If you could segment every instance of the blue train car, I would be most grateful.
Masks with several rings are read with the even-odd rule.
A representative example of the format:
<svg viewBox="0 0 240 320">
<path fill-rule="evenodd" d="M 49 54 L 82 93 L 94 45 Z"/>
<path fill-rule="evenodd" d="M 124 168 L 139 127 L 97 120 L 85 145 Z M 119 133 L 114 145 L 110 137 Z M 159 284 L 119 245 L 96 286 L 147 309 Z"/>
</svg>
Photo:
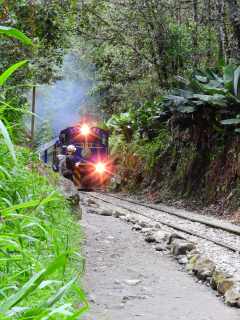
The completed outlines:
<svg viewBox="0 0 240 320">
<path fill-rule="evenodd" d="M 74 146 L 74 155 L 71 155 L 71 159 L 74 163 L 73 176 L 73 181 L 76 187 L 80 189 L 96 189 L 94 188 L 105 186 L 109 180 L 111 175 L 111 165 L 109 159 L 108 141 L 109 135 L 107 131 L 98 127 L 91 127 L 86 124 L 67 128 L 61 131 L 59 137 L 54 146 L 53 163 L 53 167 L 56 171 L 59 170 L 60 161 L 59 160 L 59 155 L 68 157 L 68 146 Z"/>
</svg>

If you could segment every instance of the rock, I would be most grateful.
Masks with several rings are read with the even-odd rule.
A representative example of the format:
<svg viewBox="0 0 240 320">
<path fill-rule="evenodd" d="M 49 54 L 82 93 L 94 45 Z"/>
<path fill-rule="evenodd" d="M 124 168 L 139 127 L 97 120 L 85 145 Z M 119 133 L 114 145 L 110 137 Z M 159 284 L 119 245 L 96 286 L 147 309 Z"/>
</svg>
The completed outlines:
<svg viewBox="0 0 240 320">
<path fill-rule="evenodd" d="M 131 216 L 127 218 L 129 219 L 127 221 L 133 224 L 136 224 L 137 223 L 137 219 Z"/>
<path fill-rule="evenodd" d="M 88 206 L 95 205 L 96 205 L 96 201 L 92 200 L 94 199 L 89 198 L 88 199 L 87 198 L 85 202 Z"/>
<path fill-rule="evenodd" d="M 229 278 L 230 279 L 222 279 L 224 280 L 220 282 L 217 288 L 218 293 L 222 295 L 223 295 L 230 289 L 234 286 L 234 280 Z"/>
<path fill-rule="evenodd" d="M 146 223 L 148 222 L 141 220 L 143 221 L 138 221 L 138 224 L 143 228 L 149 228 L 150 227 L 149 223 Z"/>
<path fill-rule="evenodd" d="M 206 280 L 211 277 L 212 277 L 213 273 L 214 272 L 216 267 L 213 261 L 205 257 L 199 257 L 194 264 L 192 269 L 193 273 L 197 276 L 198 279 L 202 280 Z"/>
<path fill-rule="evenodd" d="M 121 216 L 118 218 L 122 221 L 127 222 L 127 220 L 126 216 Z"/>
<path fill-rule="evenodd" d="M 137 224 L 133 226 L 132 229 L 132 230 L 137 231 L 141 231 L 142 229 L 142 227 Z"/>
<path fill-rule="evenodd" d="M 97 210 L 95 210 L 91 208 L 92 209 L 87 209 L 87 213 L 92 214 L 99 214 L 99 211 Z"/>
<path fill-rule="evenodd" d="M 113 213 L 112 210 L 108 209 L 101 209 L 100 211 L 99 209 L 99 214 L 103 216 L 112 216 Z"/>
<path fill-rule="evenodd" d="M 234 284 L 234 279 L 233 279 L 228 275 L 220 271 L 214 271 L 210 284 L 213 289 L 219 291 L 217 292 L 221 295 L 224 295 L 228 289 L 229 290 Z"/>
<path fill-rule="evenodd" d="M 166 250 L 166 246 L 163 244 L 158 244 L 155 246 L 155 250 L 157 251 L 161 251 L 159 252 L 164 251 Z"/>
<path fill-rule="evenodd" d="M 188 261 L 188 259 L 186 255 L 179 255 L 178 257 L 177 255 L 177 260 L 179 264 L 184 265 L 186 265 Z"/>
<path fill-rule="evenodd" d="M 71 206 L 78 206 L 80 201 L 80 198 L 78 193 L 76 193 L 74 194 L 69 196 L 67 199 L 69 202 Z"/>
<path fill-rule="evenodd" d="M 227 290 L 224 296 L 225 303 L 233 307 L 237 307 L 240 308 L 240 283 L 233 285 L 229 290 Z"/>
<path fill-rule="evenodd" d="M 171 253 L 176 256 L 181 255 L 186 255 L 186 253 L 194 249 L 195 249 L 195 244 L 191 242 L 180 239 L 175 239 L 171 244 Z"/>
<path fill-rule="evenodd" d="M 141 232 L 144 234 L 150 234 L 148 235 L 152 234 L 152 228 L 142 228 Z"/>
<path fill-rule="evenodd" d="M 116 210 L 114 211 L 113 212 L 112 216 L 116 218 L 118 218 L 122 216 L 125 216 L 125 213 L 120 212 Z"/>
<path fill-rule="evenodd" d="M 168 233 L 164 231 L 160 230 L 158 231 L 153 233 L 153 237 L 155 238 L 155 242 L 159 243 L 166 242 L 169 236 L 169 233 Z"/>
<path fill-rule="evenodd" d="M 195 250 L 192 250 L 189 252 L 187 254 L 188 259 L 190 259 L 195 256 L 198 255 L 200 255 L 200 253 L 197 249 L 193 249 Z"/>
<path fill-rule="evenodd" d="M 88 301 L 92 303 L 96 303 L 96 297 L 92 294 L 91 293 L 88 297 Z"/>
<path fill-rule="evenodd" d="M 167 240 L 167 244 L 171 244 L 174 239 L 184 239 L 182 240 L 186 239 L 181 235 L 177 233 L 173 233 L 169 235 Z"/>
<path fill-rule="evenodd" d="M 188 262 L 186 267 L 187 271 L 188 271 L 192 272 L 197 262 L 200 257 L 200 254 L 196 254 L 194 255 L 190 255 L 192 256 L 188 257 Z"/>
<path fill-rule="evenodd" d="M 134 286 L 139 284 L 140 282 L 141 284 L 141 280 L 139 279 L 132 279 L 128 280 L 124 280 L 124 283 L 130 286 Z"/>
<path fill-rule="evenodd" d="M 145 241 L 149 243 L 154 243 L 155 241 L 155 236 L 154 238 L 153 234 L 147 234 L 145 237 Z"/>
<path fill-rule="evenodd" d="M 150 243 L 154 243 L 154 242 L 158 243 L 162 243 L 166 241 L 168 238 L 169 234 L 161 230 L 159 231 L 153 232 L 153 231 L 151 228 L 148 233 L 147 231 L 146 234 L 145 241 Z"/>
</svg>

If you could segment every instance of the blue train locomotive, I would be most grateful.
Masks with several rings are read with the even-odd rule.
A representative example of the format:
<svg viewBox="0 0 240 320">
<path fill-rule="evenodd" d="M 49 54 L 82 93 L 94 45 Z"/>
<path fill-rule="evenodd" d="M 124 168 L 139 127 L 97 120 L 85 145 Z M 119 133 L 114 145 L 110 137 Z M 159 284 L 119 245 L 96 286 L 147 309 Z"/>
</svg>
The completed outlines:
<svg viewBox="0 0 240 320">
<path fill-rule="evenodd" d="M 106 186 L 111 176 L 111 164 L 109 159 L 108 140 L 109 136 L 108 131 L 98 127 L 90 126 L 83 122 L 82 124 L 64 129 L 60 132 L 59 139 L 54 143 L 53 160 L 53 169 L 56 171 L 60 171 L 61 161 L 68 160 L 70 158 L 72 165 L 72 181 L 78 189 L 94 189 L 100 187 Z M 70 156 L 68 153 L 70 147 L 73 152 Z"/>
</svg>

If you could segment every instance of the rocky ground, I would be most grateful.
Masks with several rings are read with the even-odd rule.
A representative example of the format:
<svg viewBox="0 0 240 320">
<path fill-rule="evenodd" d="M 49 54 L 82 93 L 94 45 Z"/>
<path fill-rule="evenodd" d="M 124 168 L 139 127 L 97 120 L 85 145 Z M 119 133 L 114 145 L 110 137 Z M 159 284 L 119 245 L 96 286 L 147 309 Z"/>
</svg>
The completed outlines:
<svg viewBox="0 0 240 320">
<path fill-rule="evenodd" d="M 210 261 L 202 261 L 202 256 L 198 256 L 191 244 L 183 239 L 171 238 L 172 244 L 167 251 L 161 241 L 153 246 L 154 240 L 151 233 L 146 241 L 147 234 L 141 229 L 141 233 L 138 232 L 139 224 L 128 222 L 125 215 L 117 219 L 118 214 L 103 208 L 99 209 L 91 200 L 82 199 L 83 211 L 83 217 L 81 223 L 84 227 L 86 238 L 85 250 L 87 263 L 84 284 L 89 296 L 91 309 L 84 319 L 89 320 L 114 320 L 122 318 L 128 320 L 140 318 L 146 320 L 213 320 L 218 319 L 225 320 L 234 320 L 240 318 L 240 310 L 231 308 L 223 304 L 222 297 L 215 297 L 220 295 L 219 291 L 226 289 L 231 283 L 222 278 L 222 275 L 216 272 L 215 267 Z M 210 289 L 210 282 L 206 282 L 208 286 L 201 283 L 208 279 L 215 279 L 211 284 L 218 291 L 214 291 Z M 182 265 L 188 265 L 190 274 L 182 270 Z M 196 279 L 192 276 L 194 272 L 200 276 Z M 181 264 L 176 264 L 176 256 Z M 212 273 L 210 278 L 208 272 Z M 237 292 L 237 287 L 233 294 Z"/>
</svg>

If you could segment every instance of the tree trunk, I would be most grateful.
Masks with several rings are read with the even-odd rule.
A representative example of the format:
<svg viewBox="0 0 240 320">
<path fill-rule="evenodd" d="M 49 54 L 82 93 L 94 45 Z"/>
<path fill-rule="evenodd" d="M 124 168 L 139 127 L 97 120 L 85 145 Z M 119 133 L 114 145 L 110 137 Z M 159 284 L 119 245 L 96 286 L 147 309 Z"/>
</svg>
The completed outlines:
<svg viewBox="0 0 240 320">
<path fill-rule="evenodd" d="M 211 64 L 212 56 L 212 31 L 211 14 L 212 16 L 211 0 L 205 0 L 205 4 L 206 12 L 205 11 L 206 17 L 206 21 L 208 30 L 207 41 L 207 46 L 206 51 L 207 53 L 206 66 L 208 66 Z"/>
<path fill-rule="evenodd" d="M 219 48 L 219 61 L 224 60 L 222 61 L 227 62 L 228 58 L 227 53 L 227 38 L 225 20 L 225 5 L 224 0 L 217 0 L 217 13 L 218 19 L 217 24 L 218 28 Z"/>
<path fill-rule="evenodd" d="M 197 68 L 199 60 L 198 47 L 198 0 L 193 0 L 193 18 L 195 27 L 192 35 L 193 45 L 193 60 L 194 68 Z"/>
<path fill-rule="evenodd" d="M 231 24 L 233 28 L 234 33 L 234 37 L 236 41 L 236 47 L 234 51 L 233 49 L 233 54 L 235 58 L 239 59 L 240 57 L 240 8 L 238 3 L 237 0 L 223 0 L 228 4 L 229 12 L 229 19 Z"/>
</svg>

